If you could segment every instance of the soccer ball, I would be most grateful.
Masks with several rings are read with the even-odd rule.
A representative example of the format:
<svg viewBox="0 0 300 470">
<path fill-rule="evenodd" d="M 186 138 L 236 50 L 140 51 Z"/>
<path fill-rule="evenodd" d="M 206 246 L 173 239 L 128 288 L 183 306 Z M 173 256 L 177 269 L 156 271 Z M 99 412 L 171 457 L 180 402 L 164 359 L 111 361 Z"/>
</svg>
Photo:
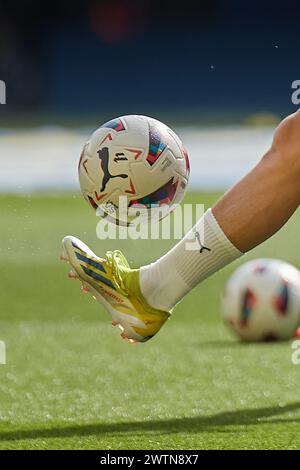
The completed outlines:
<svg viewBox="0 0 300 470">
<path fill-rule="evenodd" d="M 229 279 L 224 290 L 222 302 L 222 310 L 225 321 L 243 341 L 258 341 L 285 340 L 293 337 L 300 323 L 300 272 L 293 266 L 283 261 L 272 259 L 257 259 L 248 262 L 237 269 Z"/>
<path fill-rule="evenodd" d="M 136 209 L 140 209 L 139 213 L 143 212 L 147 219 L 158 216 L 159 219 L 165 216 L 179 204 L 183 197 L 187 186 L 190 172 L 188 156 L 179 137 L 168 127 L 159 121 L 149 117 L 138 115 L 127 115 L 112 120 L 100 126 L 92 135 L 84 147 L 79 162 L 79 178 L 81 190 L 88 203 L 104 217 L 115 223 L 123 225 L 131 225 L 136 215 Z M 122 212 L 120 204 L 120 196 L 123 196 L 122 203 Z"/>
</svg>

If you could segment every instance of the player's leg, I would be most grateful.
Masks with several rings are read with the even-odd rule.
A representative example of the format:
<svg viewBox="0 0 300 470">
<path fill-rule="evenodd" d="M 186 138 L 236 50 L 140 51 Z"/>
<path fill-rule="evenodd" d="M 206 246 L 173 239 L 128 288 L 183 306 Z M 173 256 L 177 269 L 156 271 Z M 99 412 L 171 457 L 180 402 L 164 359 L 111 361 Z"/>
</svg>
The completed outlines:
<svg viewBox="0 0 300 470">
<path fill-rule="evenodd" d="M 187 245 L 191 232 L 168 253 L 156 262 L 141 268 L 140 275 L 140 282 L 142 293 L 151 305 L 168 311 L 195 286 L 213 273 L 272 236 L 288 220 L 300 203 L 300 116 L 299 112 L 284 120 L 275 132 L 274 140 L 271 148 L 254 169 L 222 197 L 211 210 L 207 211 L 192 230 L 192 236 L 196 242 L 198 234 L 202 234 L 201 244 L 206 248 L 201 250 L 187 251 Z"/>
<path fill-rule="evenodd" d="M 139 341 L 145 341 L 153 336 L 160 328 L 166 320 L 172 307 L 196 285 L 203 280 L 275 233 L 288 219 L 300 203 L 300 114 L 296 113 L 285 120 L 276 131 L 272 147 L 253 170 L 227 193 L 223 197 L 212 209 L 207 211 L 188 235 L 163 257 L 157 261 L 138 270 L 130 269 L 124 257 L 118 252 L 108 253 L 106 259 L 99 258 L 80 241 L 71 237 L 66 237 L 63 242 L 65 258 L 72 264 L 75 274 L 112 315 L 114 322 L 124 329 L 123 336 Z M 192 241 L 197 249 L 188 251 L 187 246 Z"/>
<path fill-rule="evenodd" d="M 220 199 L 213 208 L 213 212 L 223 230 L 234 245 L 243 252 L 250 250 L 270 237 L 283 226 L 297 208 L 300 202 L 300 111 L 284 120 L 276 130 L 273 143 L 271 148 L 255 168 Z"/>
</svg>

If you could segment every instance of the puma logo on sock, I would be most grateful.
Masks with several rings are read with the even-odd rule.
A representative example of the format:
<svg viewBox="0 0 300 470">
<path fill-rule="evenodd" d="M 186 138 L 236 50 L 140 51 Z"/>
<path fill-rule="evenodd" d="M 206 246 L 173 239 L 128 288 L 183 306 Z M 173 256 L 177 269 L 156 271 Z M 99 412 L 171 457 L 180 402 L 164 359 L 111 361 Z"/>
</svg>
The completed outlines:
<svg viewBox="0 0 300 470">
<path fill-rule="evenodd" d="M 196 231 L 195 234 L 195 236 L 200 246 L 200 255 L 204 250 L 211 251 L 211 249 L 207 247 L 204 246 L 201 241 L 200 235 L 198 231 Z"/>
</svg>

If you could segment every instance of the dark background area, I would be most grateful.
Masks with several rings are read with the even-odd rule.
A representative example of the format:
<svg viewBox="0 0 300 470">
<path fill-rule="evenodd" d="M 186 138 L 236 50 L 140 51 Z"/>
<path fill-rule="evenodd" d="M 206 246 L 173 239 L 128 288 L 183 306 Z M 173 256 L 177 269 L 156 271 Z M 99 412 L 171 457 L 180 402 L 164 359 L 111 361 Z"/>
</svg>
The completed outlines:
<svg viewBox="0 0 300 470">
<path fill-rule="evenodd" d="M 300 78 L 300 2 L 289 0 L 284 2 L 224 0 L 205 0 L 176 2 L 169 0 L 120 0 L 28 1 L 0 0 L 0 79 L 5 80 L 7 87 L 7 105 L 1 107 L 1 120 L 8 112 L 17 117 L 19 113 L 58 113 L 82 115 L 92 113 L 115 115 L 122 113 L 143 113 L 164 112 L 192 117 L 198 113 L 245 113 L 269 111 L 283 113 L 296 109 L 291 102 L 291 82 Z"/>
</svg>

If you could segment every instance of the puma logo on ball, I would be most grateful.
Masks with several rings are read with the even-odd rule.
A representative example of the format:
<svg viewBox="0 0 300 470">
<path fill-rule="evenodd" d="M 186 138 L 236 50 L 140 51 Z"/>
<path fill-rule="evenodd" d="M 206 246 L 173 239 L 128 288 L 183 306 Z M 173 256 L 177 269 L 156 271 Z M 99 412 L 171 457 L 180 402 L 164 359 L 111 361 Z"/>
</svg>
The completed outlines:
<svg viewBox="0 0 300 470">
<path fill-rule="evenodd" d="M 110 179 L 119 177 L 124 179 L 129 177 L 125 174 L 121 174 L 113 175 L 109 172 L 109 167 L 108 169 L 109 163 L 109 152 L 107 147 L 104 147 L 97 152 L 100 160 L 101 160 L 101 166 L 103 173 L 102 186 L 99 192 L 103 192 L 105 189 L 107 184 Z"/>
</svg>

